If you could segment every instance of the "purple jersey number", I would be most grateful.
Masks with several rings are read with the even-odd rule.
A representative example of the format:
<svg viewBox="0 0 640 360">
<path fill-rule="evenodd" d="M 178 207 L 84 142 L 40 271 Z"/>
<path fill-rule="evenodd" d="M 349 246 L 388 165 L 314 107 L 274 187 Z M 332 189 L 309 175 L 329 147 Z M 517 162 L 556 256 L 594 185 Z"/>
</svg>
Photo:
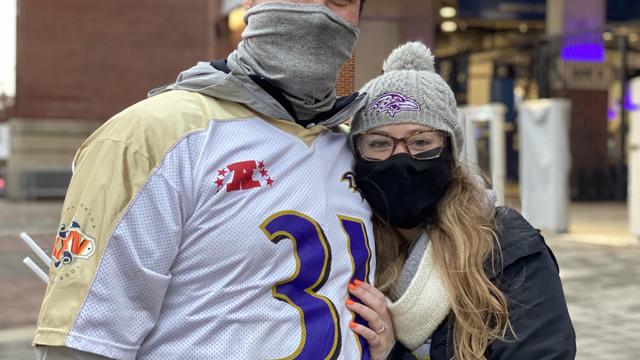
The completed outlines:
<svg viewBox="0 0 640 360">
<path fill-rule="evenodd" d="M 291 277 L 274 285 L 272 294 L 276 299 L 287 302 L 299 312 L 301 319 L 301 341 L 297 348 L 287 359 L 337 359 L 341 349 L 341 336 L 339 315 L 334 304 L 327 298 L 317 293 L 329 277 L 331 269 L 331 249 L 322 229 L 316 221 L 297 211 L 283 211 L 270 216 L 260 227 L 270 240 L 276 244 L 285 239 L 289 239 L 293 246 L 293 254 L 296 260 L 296 270 Z M 354 270 L 352 279 L 367 280 L 369 273 L 369 262 L 371 255 L 363 222 L 357 219 L 338 216 L 347 236 Z M 363 359 L 370 359 L 367 343 L 364 339 L 358 337 Z M 367 324 L 363 319 L 356 317 L 356 321 Z"/>
<path fill-rule="evenodd" d="M 349 249 L 352 262 L 353 274 L 351 281 L 357 279 L 366 282 L 369 277 L 369 265 L 371 257 L 371 253 L 366 232 L 365 226 L 362 220 L 340 215 L 338 217 L 345 233 L 349 244 Z M 370 356 L 368 346 L 368 342 L 362 337 L 358 335 L 358 342 L 360 345 L 363 360 L 369 360 Z M 354 315 L 354 321 L 368 327 L 368 322 L 359 315 Z M 351 296 L 354 301 L 362 302 L 357 297 Z"/>
</svg>

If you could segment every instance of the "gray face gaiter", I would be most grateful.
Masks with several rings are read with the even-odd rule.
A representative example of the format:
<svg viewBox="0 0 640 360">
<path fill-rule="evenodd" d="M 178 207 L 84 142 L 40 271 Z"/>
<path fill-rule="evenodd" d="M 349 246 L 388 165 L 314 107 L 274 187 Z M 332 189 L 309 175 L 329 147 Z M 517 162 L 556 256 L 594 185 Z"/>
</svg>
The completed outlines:
<svg viewBox="0 0 640 360">
<path fill-rule="evenodd" d="M 249 74 L 259 75 L 270 80 L 283 91 L 285 96 L 292 104 L 300 120 L 307 120 L 332 108 L 336 99 L 335 88 L 338 74 L 342 66 L 352 55 L 359 33 L 357 26 L 349 23 L 323 5 L 317 4 L 297 4 L 274 2 L 270 2 L 257 5 L 248 10 L 245 19 L 248 25 L 243 33 L 243 40 L 236 51 L 229 56 L 228 64 L 231 69 L 238 69 Z"/>
</svg>

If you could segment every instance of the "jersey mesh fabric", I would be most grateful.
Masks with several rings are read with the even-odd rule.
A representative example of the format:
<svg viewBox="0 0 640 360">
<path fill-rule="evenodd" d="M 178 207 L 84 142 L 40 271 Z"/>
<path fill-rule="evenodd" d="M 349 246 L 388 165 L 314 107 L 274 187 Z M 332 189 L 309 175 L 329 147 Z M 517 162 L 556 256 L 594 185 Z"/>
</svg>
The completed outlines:
<svg viewBox="0 0 640 360">
<path fill-rule="evenodd" d="M 325 132 L 311 146 L 259 119 L 232 122 L 214 122 L 205 132 L 189 136 L 175 147 L 141 190 L 117 226 L 104 254 L 93 284 L 68 340 L 68 346 L 117 358 L 176 359 L 280 358 L 293 354 L 303 340 L 310 346 L 325 339 L 303 338 L 302 324 L 312 324 L 313 318 L 302 320 L 300 313 L 291 303 L 274 298 L 275 285 L 296 276 L 307 276 L 308 268 L 298 268 L 292 240 L 271 241 L 260 226 L 271 216 L 290 214 L 316 222 L 325 238 L 331 265 L 324 282 L 317 292 L 335 307 L 340 345 L 338 359 L 360 358 L 360 349 L 355 336 L 348 325 L 354 315 L 343 306 L 347 296 L 347 286 L 354 272 L 347 237 L 337 215 L 360 219 L 365 229 L 365 238 L 372 239 L 369 209 L 358 194 L 341 177 L 352 168 L 352 158 L 344 136 Z M 253 187 L 236 190 L 227 187 L 234 179 L 233 164 L 255 162 L 255 169 L 251 175 Z M 373 281 L 375 261 L 368 262 L 369 280 Z M 300 252 L 297 259 L 310 259 L 312 254 Z M 310 249 L 301 245 L 306 239 L 298 239 L 300 250 Z M 307 325 L 307 338 L 312 334 L 312 325 Z M 375 251 L 372 241 L 367 245 L 373 255 Z"/>
<path fill-rule="evenodd" d="M 158 170 L 154 172 L 134 200 L 114 231 L 102 259 L 92 287 L 68 339 L 68 347 L 84 346 L 86 341 L 95 344 L 90 346 L 102 346 L 105 355 L 120 358 L 127 358 L 132 356 L 157 319 L 165 292 L 170 280 L 170 268 L 179 248 L 183 221 L 189 204 L 179 189 L 190 188 L 189 150 L 198 147 L 197 136 L 191 136 L 178 144 L 168 155 Z"/>
</svg>

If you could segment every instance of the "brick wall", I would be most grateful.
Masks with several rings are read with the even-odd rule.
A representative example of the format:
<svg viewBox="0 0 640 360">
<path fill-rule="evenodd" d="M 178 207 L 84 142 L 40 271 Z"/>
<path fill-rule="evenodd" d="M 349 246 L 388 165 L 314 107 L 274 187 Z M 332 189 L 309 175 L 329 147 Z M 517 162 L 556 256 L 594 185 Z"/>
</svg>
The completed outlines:
<svg viewBox="0 0 640 360">
<path fill-rule="evenodd" d="M 340 72 L 337 84 L 337 96 L 344 96 L 352 94 L 355 90 L 355 73 L 356 55 L 354 54 L 350 60 L 344 65 Z"/>
<path fill-rule="evenodd" d="M 214 23 L 220 0 L 119 0 L 97 1 L 75 0 L 18 0 L 19 12 L 18 20 L 16 108 L 16 116 L 24 119 L 35 118 L 94 119 L 105 120 L 124 108 L 144 98 L 150 88 L 174 81 L 179 71 L 194 64 L 198 60 L 211 59 L 215 54 Z"/>
</svg>

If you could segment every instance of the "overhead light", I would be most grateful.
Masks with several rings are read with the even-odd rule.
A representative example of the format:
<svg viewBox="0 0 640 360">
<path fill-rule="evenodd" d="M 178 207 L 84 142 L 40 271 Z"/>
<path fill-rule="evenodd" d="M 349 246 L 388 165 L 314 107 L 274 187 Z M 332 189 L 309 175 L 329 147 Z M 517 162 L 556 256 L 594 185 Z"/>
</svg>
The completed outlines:
<svg viewBox="0 0 640 360">
<path fill-rule="evenodd" d="M 243 30 L 246 26 L 244 21 L 245 11 L 244 7 L 237 7 L 229 12 L 228 19 L 228 26 L 231 31 L 235 32 L 239 32 Z"/>
<path fill-rule="evenodd" d="M 521 23 L 519 26 L 519 31 L 522 33 L 526 33 L 528 30 L 528 25 L 524 23 Z"/>
<path fill-rule="evenodd" d="M 444 7 L 440 8 L 439 13 L 442 18 L 452 18 L 456 16 L 457 12 L 457 11 L 454 7 L 448 6 L 442 6 Z"/>
<path fill-rule="evenodd" d="M 441 30 L 444 32 L 455 32 L 457 29 L 457 23 L 453 21 L 444 21 L 441 25 Z"/>
<path fill-rule="evenodd" d="M 604 32 L 602 35 L 603 40 L 607 41 L 611 41 L 613 38 L 613 34 L 610 32 Z"/>
</svg>

